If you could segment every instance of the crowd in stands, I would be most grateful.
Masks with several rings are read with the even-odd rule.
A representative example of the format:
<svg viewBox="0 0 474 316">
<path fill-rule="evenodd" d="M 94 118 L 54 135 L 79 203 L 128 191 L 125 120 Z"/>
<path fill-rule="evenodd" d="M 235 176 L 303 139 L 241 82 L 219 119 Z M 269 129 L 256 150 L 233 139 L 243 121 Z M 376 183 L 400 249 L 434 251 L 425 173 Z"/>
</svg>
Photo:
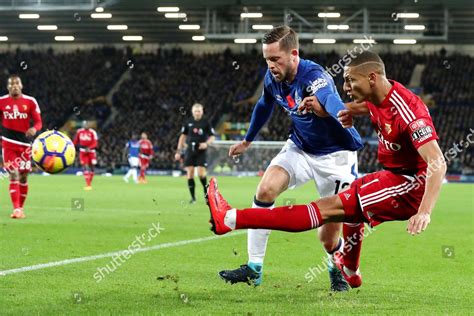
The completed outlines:
<svg viewBox="0 0 474 316">
<path fill-rule="evenodd" d="M 206 118 L 217 128 L 223 120 L 234 122 L 248 122 L 254 105 L 253 97 L 266 71 L 266 65 L 259 51 L 254 50 L 247 53 L 234 53 L 229 50 L 217 53 L 196 55 L 176 49 L 134 54 L 129 50 L 118 50 L 111 48 L 59 53 L 51 51 L 18 51 L 0 53 L 0 82 L 5 82 L 10 73 L 19 73 L 24 83 L 24 92 L 37 98 L 42 109 L 45 128 L 60 128 L 69 119 L 93 119 L 97 121 L 100 140 L 98 151 L 99 166 L 111 170 L 126 164 L 124 149 L 126 142 L 133 136 L 145 131 L 156 147 L 151 167 L 157 169 L 170 169 L 178 167 L 173 159 L 181 126 L 191 117 L 191 106 L 195 103 L 203 104 Z M 422 93 L 434 101 L 430 107 L 440 138 L 443 151 L 452 147 L 454 142 L 466 141 L 474 122 L 474 92 L 470 88 L 473 77 L 474 61 L 472 57 L 457 54 L 449 55 L 443 52 L 418 55 L 411 52 L 381 54 L 386 66 L 387 76 L 405 84 L 409 83 L 415 64 L 426 64 L 421 80 Z M 356 126 L 367 145 L 359 153 L 359 169 L 364 172 L 371 172 L 379 169 L 374 142 L 375 136 L 368 117 L 356 120 Z M 259 135 L 258 140 L 286 140 L 291 126 L 289 116 L 281 109 L 276 107 L 269 122 Z M 229 159 L 224 163 L 234 170 L 240 170 L 249 165 L 254 169 L 264 169 L 276 152 L 270 150 L 263 151 L 256 156 L 241 157 L 239 162 Z M 449 171 L 455 173 L 473 173 L 472 148 L 466 145 L 465 149 L 449 161 Z M 341 57 L 336 53 L 306 54 L 301 51 L 301 57 L 313 60 L 322 65 L 332 65 L 338 63 Z M 125 79 L 113 95 L 111 104 L 105 97 L 123 75 Z M 342 72 L 334 78 L 342 99 L 348 101 L 342 90 Z"/>
</svg>

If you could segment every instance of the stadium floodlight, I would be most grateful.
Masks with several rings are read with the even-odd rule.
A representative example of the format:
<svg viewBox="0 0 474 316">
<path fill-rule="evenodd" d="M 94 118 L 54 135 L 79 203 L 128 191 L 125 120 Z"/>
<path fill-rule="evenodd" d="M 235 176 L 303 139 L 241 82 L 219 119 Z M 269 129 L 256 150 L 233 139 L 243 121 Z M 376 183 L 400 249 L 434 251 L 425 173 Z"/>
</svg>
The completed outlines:
<svg viewBox="0 0 474 316">
<path fill-rule="evenodd" d="M 143 37 L 141 36 L 124 36 L 122 37 L 123 41 L 142 41 L 143 39 Z"/>
<path fill-rule="evenodd" d="M 57 25 L 38 25 L 37 28 L 37 30 L 44 31 L 54 31 L 58 29 Z"/>
<path fill-rule="evenodd" d="M 327 29 L 332 30 L 347 30 L 349 29 L 349 25 L 327 25 Z"/>
<path fill-rule="evenodd" d="M 234 38 L 234 43 L 241 44 L 255 44 L 257 41 L 257 39 L 253 38 L 236 38 L 235 40 Z"/>
<path fill-rule="evenodd" d="M 57 41 L 74 41 L 75 39 L 75 37 L 73 36 L 55 36 L 54 40 L 55 39 Z"/>
<path fill-rule="evenodd" d="M 330 39 L 316 38 L 318 39 L 313 39 L 313 43 L 316 44 L 332 44 L 336 43 L 336 39 Z"/>
<path fill-rule="evenodd" d="M 397 16 L 399 18 L 419 18 L 419 13 L 397 13 L 396 17 Z"/>
<path fill-rule="evenodd" d="M 165 13 L 165 18 L 178 18 L 183 19 L 187 17 L 186 13 Z"/>
<path fill-rule="evenodd" d="M 394 39 L 393 42 L 393 44 L 415 44 L 417 43 L 416 39 Z"/>
<path fill-rule="evenodd" d="M 195 41 L 203 41 L 205 40 L 205 36 L 192 36 L 192 40 Z"/>
<path fill-rule="evenodd" d="M 354 39 L 353 42 L 355 44 L 375 44 L 375 40 L 366 38 L 367 39 Z"/>
<path fill-rule="evenodd" d="M 198 30 L 200 29 L 200 25 L 194 24 L 181 24 L 183 25 L 179 25 L 179 29 L 182 30 Z"/>
<path fill-rule="evenodd" d="M 19 18 L 22 19 L 39 19 L 40 17 L 40 15 L 38 14 L 19 14 Z"/>
<path fill-rule="evenodd" d="M 96 19 L 108 19 L 112 18 L 112 14 L 110 13 L 92 13 L 91 16 L 91 18 Z"/>
<path fill-rule="evenodd" d="M 8 37 L 6 36 L 0 36 L 0 41 L 8 41 Z"/>
<path fill-rule="evenodd" d="M 110 30 L 127 30 L 128 28 L 128 26 L 126 25 L 107 25 L 107 29 Z"/>
<path fill-rule="evenodd" d="M 95 12 L 101 13 L 104 12 L 104 8 L 102 7 L 97 7 L 95 10 Z"/>
<path fill-rule="evenodd" d="M 179 12 L 179 7 L 157 7 L 157 11 L 160 12 Z"/>
<path fill-rule="evenodd" d="M 318 17 L 321 18 L 340 18 L 341 14 L 338 12 L 320 12 L 319 14 L 318 12 Z"/>
<path fill-rule="evenodd" d="M 252 25 L 252 29 L 255 30 L 269 30 L 273 29 L 273 25 L 267 25 L 259 24 L 255 24 L 257 25 Z"/>
<path fill-rule="evenodd" d="M 254 13 L 244 12 L 245 13 L 241 13 L 240 16 L 242 18 L 262 18 L 264 14 L 255 12 Z"/>
<path fill-rule="evenodd" d="M 425 25 L 405 25 L 404 28 L 406 30 L 425 30 Z"/>
</svg>

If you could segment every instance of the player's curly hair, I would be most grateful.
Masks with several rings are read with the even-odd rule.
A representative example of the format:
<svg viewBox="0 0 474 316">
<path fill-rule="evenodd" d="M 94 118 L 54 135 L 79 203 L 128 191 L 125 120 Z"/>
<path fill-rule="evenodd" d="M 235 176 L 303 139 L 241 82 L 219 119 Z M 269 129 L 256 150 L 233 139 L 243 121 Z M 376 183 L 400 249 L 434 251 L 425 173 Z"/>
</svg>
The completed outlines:
<svg viewBox="0 0 474 316">
<path fill-rule="evenodd" d="M 276 27 L 264 34 L 262 41 L 263 44 L 270 44 L 276 42 L 280 42 L 280 49 L 286 51 L 290 51 L 293 49 L 299 49 L 299 42 L 297 33 L 290 27 L 285 25 L 281 25 Z"/>
</svg>

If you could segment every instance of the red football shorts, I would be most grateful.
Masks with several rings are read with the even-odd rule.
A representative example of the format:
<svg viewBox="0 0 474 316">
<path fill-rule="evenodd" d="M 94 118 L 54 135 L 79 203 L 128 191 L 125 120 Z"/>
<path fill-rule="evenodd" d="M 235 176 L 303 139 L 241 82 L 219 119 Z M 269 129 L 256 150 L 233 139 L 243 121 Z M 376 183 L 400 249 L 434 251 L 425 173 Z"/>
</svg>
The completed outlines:
<svg viewBox="0 0 474 316">
<path fill-rule="evenodd" d="M 147 169 L 149 167 L 150 159 L 148 158 L 140 157 L 139 159 L 140 167 L 144 169 Z"/>
<path fill-rule="evenodd" d="M 96 165 L 97 163 L 96 154 L 95 150 L 94 152 L 90 152 L 80 151 L 80 157 L 79 155 L 81 165 Z"/>
<path fill-rule="evenodd" d="M 365 176 L 354 181 L 351 185 L 349 189 L 338 194 L 343 204 L 347 222 L 368 222 L 372 227 L 386 221 L 402 221 L 407 220 L 417 213 L 424 193 L 425 185 L 425 179 L 420 177 L 421 171 L 415 179 L 415 177 L 396 174 L 390 171 L 379 171 Z"/>
<path fill-rule="evenodd" d="M 6 171 L 18 170 L 20 173 L 24 173 L 31 172 L 31 147 L 27 146 L 12 144 L 5 145 L 3 142 L 2 152 L 4 167 Z"/>
</svg>

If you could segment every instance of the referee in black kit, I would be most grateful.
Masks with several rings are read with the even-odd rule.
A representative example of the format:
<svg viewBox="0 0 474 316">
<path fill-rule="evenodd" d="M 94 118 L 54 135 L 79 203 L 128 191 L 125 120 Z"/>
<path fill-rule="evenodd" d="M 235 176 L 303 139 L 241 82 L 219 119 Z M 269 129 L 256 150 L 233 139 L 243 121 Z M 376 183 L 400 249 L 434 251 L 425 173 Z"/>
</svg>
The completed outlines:
<svg viewBox="0 0 474 316">
<path fill-rule="evenodd" d="M 181 158 L 181 153 L 184 148 L 186 148 L 184 156 L 184 165 L 187 171 L 188 187 L 191 195 L 191 199 L 190 203 L 193 204 L 196 202 L 195 193 L 194 168 L 198 167 L 198 175 L 203 186 L 205 194 L 207 185 L 206 172 L 207 163 L 206 160 L 206 151 L 208 147 L 215 139 L 215 132 L 210 123 L 205 119 L 203 119 L 203 105 L 196 103 L 192 107 L 192 114 L 193 118 L 186 121 L 182 127 L 175 156 L 175 160 L 179 161 Z"/>
</svg>

